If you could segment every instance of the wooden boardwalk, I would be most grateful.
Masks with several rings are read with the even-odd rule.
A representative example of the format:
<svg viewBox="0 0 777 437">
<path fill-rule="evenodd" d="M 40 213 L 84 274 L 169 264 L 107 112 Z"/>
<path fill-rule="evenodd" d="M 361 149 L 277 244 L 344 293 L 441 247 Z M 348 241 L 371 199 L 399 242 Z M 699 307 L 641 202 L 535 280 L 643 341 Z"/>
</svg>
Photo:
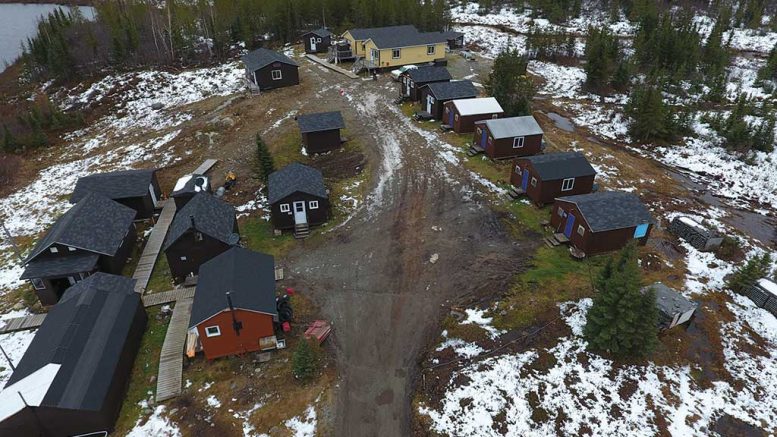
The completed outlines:
<svg viewBox="0 0 777 437">
<path fill-rule="evenodd" d="M 11 318 L 5 320 L 0 323 L 6 323 L 0 327 L 0 334 L 32 329 L 38 328 L 43 322 L 47 314 L 43 313 L 44 314 L 35 314 L 23 317 Z"/>
<path fill-rule="evenodd" d="M 184 349 L 193 302 L 193 298 L 185 298 L 176 302 L 162 347 L 160 358 L 157 381 L 156 401 L 159 402 L 179 396 L 182 390 L 182 373 Z"/>
<path fill-rule="evenodd" d="M 342 74 L 352 79 L 357 79 L 360 77 L 352 72 L 348 70 L 342 68 L 323 59 L 311 54 L 305 54 L 306 58 L 324 67 L 332 70 Z"/>
<path fill-rule="evenodd" d="M 135 291 L 142 294 L 144 293 L 149 281 L 163 243 L 176 212 L 176 205 L 172 198 L 165 201 L 161 214 L 153 227 L 152 231 L 140 257 L 133 276 L 137 281 L 135 285 Z"/>
<path fill-rule="evenodd" d="M 164 292 L 154 293 L 143 295 L 142 299 L 145 307 L 147 308 L 173 302 L 184 299 L 190 299 L 194 297 L 195 289 L 193 286 L 188 288 L 182 288 L 171 290 Z"/>
<path fill-rule="evenodd" d="M 209 171 L 218 161 L 217 159 L 206 159 L 198 168 L 194 170 L 193 174 L 203 175 Z"/>
</svg>

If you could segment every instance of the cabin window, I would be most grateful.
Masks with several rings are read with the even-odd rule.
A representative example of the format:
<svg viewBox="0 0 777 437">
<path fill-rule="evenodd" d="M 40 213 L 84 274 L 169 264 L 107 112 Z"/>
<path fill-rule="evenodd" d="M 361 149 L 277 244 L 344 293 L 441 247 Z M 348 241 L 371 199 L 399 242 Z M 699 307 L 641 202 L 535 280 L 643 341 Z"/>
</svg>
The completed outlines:
<svg viewBox="0 0 777 437">
<path fill-rule="evenodd" d="M 317 38 L 316 41 L 317 42 L 319 43 L 322 42 L 322 38 Z"/>
<path fill-rule="evenodd" d="M 579 225 L 577 229 L 577 233 L 581 236 L 584 236 L 585 232 L 585 230 L 584 226 L 580 225 Z"/>
<path fill-rule="evenodd" d="M 524 137 L 515 137 L 513 143 L 513 148 L 522 148 L 524 145 Z"/>
<path fill-rule="evenodd" d="M 575 180 L 574 178 L 567 178 L 563 180 L 561 190 L 564 191 L 568 191 L 573 189 Z"/>
<path fill-rule="evenodd" d="M 521 175 L 522 171 L 520 166 L 518 165 L 516 165 L 515 168 L 515 172 L 517 175 Z"/>
<path fill-rule="evenodd" d="M 477 134 L 479 138 L 482 134 L 482 130 L 479 126 L 477 129 Z"/>
<path fill-rule="evenodd" d="M 283 212 L 290 212 L 290 205 L 288 204 L 281 204 L 280 207 L 280 211 Z"/>
<path fill-rule="evenodd" d="M 537 179 L 536 177 L 532 177 L 531 180 L 531 185 L 532 187 L 536 187 L 537 185 Z"/>
<path fill-rule="evenodd" d="M 281 80 L 282 78 L 282 74 L 281 70 L 271 70 L 272 80 Z"/>
<path fill-rule="evenodd" d="M 200 232 L 196 232 L 195 235 L 195 241 L 203 241 L 203 234 Z"/>
<path fill-rule="evenodd" d="M 564 215 L 564 211 L 560 206 L 557 210 L 557 212 L 558 216 L 563 217 L 564 217 L 565 213 Z"/>
<path fill-rule="evenodd" d="M 458 121 L 459 119 L 459 114 L 455 114 L 454 117 L 455 121 Z"/>
<path fill-rule="evenodd" d="M 73 247 L 68 246 L 68 251 L 73 252 L 75 252 L 77 249 Z"/>
<path fill-rule="evenodd" d="M 401 56 L 401 50 L 399 49 L 392 49 L 392 58 L 395 59 L 399 59 Z"/>
<path fill-rule="evenodd" d="M 58 249 L 55 247 L 50 247 L 50 252 L 53 253 L 58 253 Z"/>
<path fill-rule="evenodd" d="M 43 280 L 39 278 L 35 278 L 31 280 L 34 289 L 39 290 L 46 289 L 45 284 Z"/>
<path fill-rule="evenodd" d="M 435 54 L 435 47 L 434 45 L 430 45 L 428 46 L 427 47 L 427 55 L 431 55 Z"/>
<path fill-rule="evenodd" d="M 207 337 L 214 337 L 219 336 L 221 335 L 220 328 L 220 327 L 216 325 L 217 326 L 210 326 L 205 328 L 205 332 Z"/>
<path fill-rule="evenodd" d="M 181 256 L 180 259 L 182 261 L 187 261 L 187 257 L 185 256 Z"/>
<path fill-rule="evenodd" d="M 309 204 L 309 209 L 318 209 L 319 207 L 319 202 L 317 201 L 310 201 Z"/>
<path fill-rule="evenodd" d="M 492 114 L 492 118 L 491 116 L 492 119 L 497 119 L 499 115 L 500 114 Z"/>
</svg>

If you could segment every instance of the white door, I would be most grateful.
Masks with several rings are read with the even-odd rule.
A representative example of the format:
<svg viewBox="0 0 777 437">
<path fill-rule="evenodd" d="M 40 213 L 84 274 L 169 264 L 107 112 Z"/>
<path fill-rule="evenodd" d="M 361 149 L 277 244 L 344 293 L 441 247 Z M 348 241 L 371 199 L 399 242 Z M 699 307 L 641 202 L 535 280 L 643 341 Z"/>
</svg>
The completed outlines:
<svg viewBox="0 0 777 437">
<path fill-rule="evenodd" d="M 310 39 L 310 43 L 311 51 L 316 51 L 316 37 L 311 37 Z"/>
<path fill-rule="evenodd" d="M 427 98 L 426 112 L 427 112 L 431 114 L 432 110 L 432 107 L 434 103 L 434 97 L 430 95 L 428 95 Z"/>
<path fill-rule="evenodd" d="M 153 184 L 150 184 L 149 186 L 149 190 L 152 200 L 155 206 L 157 204 L 158 200 L 156 196 Z"/>
<path fill-rule="evenodd" d="M 412 81 L 409 77 L 406 77 L 406 95 L 409 96 L 410 96 Z"/>
<path fill-rule="evenodd" d="M 305 206 L 305 201 L 294 201 L 293 204 L 293 208 L 294 214 L 295 224 L 307 223 L 306 211 Z"/>
</svg>

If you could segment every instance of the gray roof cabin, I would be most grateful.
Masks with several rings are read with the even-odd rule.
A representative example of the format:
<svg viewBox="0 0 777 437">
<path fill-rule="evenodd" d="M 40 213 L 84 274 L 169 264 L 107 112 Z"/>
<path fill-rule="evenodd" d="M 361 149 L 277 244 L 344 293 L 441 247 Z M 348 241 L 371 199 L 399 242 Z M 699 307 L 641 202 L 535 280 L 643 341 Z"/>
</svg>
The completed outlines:
<svg viewBox="0 0 777 437">
<path fill-rule="evenodd" d="M 687 299 L 682 294 L 660 282 L 648 286 L 643 288 L 643 292 L 651 289 L 655 292 L 656 304 L 659 313 L 658 322 L 659 328 L 663 330 L 685 323 L 690 319 L 699 305 Z"/>
<path fill-rule="evenodd" d="M 327 198 L 328 194 L 324 182 L 322 173 L 317 169 L 298 163 L 292 163 L 273 173 L 268 177 L 268 203 L 274 204 L 292 194 L 296 192 L 302 192 L 316 197 Z"/>
<path fill-rule="evenodd" d="M 430 83 L 425 86 L 430 94 L 434 96 L 439 101 L 444 101 L 456 99 L 471 98 L 476 97 L 478 93 L 477 90 L 472 82 L 468 80 L 460 80 L 458 81 L 440 82 Z"/>
<path fill-rule="evenodd" d="M 596 172 L 582 153 L 578 152 L 561 152 L 559 153 L 551 153 L 524 157 L 520 159 L 530 162 L 543 181 L 547 181 L 596 175 Z"/>
<path fill-rule="evenodd" d="M 493 119 L 485 120 L 479 123 L 484 123 L 488 128 L 491 134 L 494 139 L 510 138 L 524 136 L 543 135 L 543 131 L 533 116 L 521 116 L 515 117 Z"/>
<path fill-rule="evenodd" d="M 592 232 L 599 232 L 617 229 L 634 227 L 647 223 L 654 223 L 653 217 L 637 195 L 628 192 L 616 191 L 608 191 L 580 195 L 560 197 L 559 199 L 576 205 L 591 228 Z"/>
</svg>

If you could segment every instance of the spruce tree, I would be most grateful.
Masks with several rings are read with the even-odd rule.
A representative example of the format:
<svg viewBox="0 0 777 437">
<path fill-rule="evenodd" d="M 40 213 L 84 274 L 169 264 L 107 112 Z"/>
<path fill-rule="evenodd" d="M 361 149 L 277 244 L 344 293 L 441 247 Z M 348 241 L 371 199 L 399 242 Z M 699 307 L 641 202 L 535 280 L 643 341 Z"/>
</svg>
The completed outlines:
<svg viewBox="0 0 777 437">
<path fill-rule="evenodd" d="M 770 253 L 767 252 L 760 256 L 755 256 L 751 258 L 727 279 L 727 287 L 738 293 L 743 293 L 746 288 L 752 285 L 758 280 L 770 275 L 772 268 L 772 259 Z"/>
<path fill-rule="evenodd" d="M 266 182 L 270 174 L 275 171 L 274 161 L 270 152 L 266 144 L 262 139 L 258 133 L 256 136 L 256 174 L 258 178 Z"/>
<path fill-rule="evenodd" d="M 529 115 L 531 111 L 531 102 L 535 93 L 535 88 L 530 78 L 526 75 L 527 59 L 519 54 L 516 49 L 507 49 L 499 54 L 495 59 L 493 69 L 485 83 L 485 87 L 488 94 L 496 98 L 505 111 L 505 116 L 512 116 Z"/>
<path fill-rule="evenodd" d="M 619 85 L 623 86 L 628 80 L 628 73 L 623 62 L 618 63 L 620 56 L 620 51 L 617 38 L 606 28 L 600 28 L 590 27 L 588 30 L 588 36 L 586 40 L 585 52 L 586 62 L 585 68 L 586 76 L 586 86 L 595 91 L 600 91 L 612 83 L 617 70 L 619 76 Z"/>
<path fill-rule="evenodd" d="M 609 352 L 618 357 L 634 357 L 644 356 L 652 352 L 657 345 L 657 320 L 658 316 L 654 292 L 650 290 L 642 292 L 640 283 L 641 275 L 637 262 L 636 247 L 633 243 L 628 245 L 614 258 L 610 258 L 595 282 L 597 293 L 588 312 L 586 325 L 584 329 L 584 337 L 588 342 L 591 349 Z"/>
<path fill-rule="evenodd" d="M 777 80 L 777 43 L 772 49 L 771 49 L 765 65 L 759 70 L 758 75 L 759 80 Z M 777 19 L 772 21 L 777 22 Z"/>
<path fill-rule="evenodd" d="M 3 141 L 2 146 L 3 150 L 7 153 L 13 152 L 16 149 L 17 145 L 16 141 L 13 135 L 6 124 L 3 124 Z"/>
<path fill-rule="evenodd" d="M 635 140 L 639 141 L 648 142 L 658 140 L 664 141 L 669 139 L 672 133 L 667 125 L 667 121 L 671 115 L 663 100 L 660 88 L 655 85 L 643 85 L 634 89 L 631 94 L 625 109 L 626 114 L 631 118 L 628 128 L 629 133 Z"/>
<path fill-rule="evenodd" d="M 292 358 L 292 371 L 295 378 L 302 381 L 310 380 L 315 374 L 318 369 L 318 359 L 316 351 L 311 343 L 312 340 L 303 337 L 298 343 Z"/>
</svg>

